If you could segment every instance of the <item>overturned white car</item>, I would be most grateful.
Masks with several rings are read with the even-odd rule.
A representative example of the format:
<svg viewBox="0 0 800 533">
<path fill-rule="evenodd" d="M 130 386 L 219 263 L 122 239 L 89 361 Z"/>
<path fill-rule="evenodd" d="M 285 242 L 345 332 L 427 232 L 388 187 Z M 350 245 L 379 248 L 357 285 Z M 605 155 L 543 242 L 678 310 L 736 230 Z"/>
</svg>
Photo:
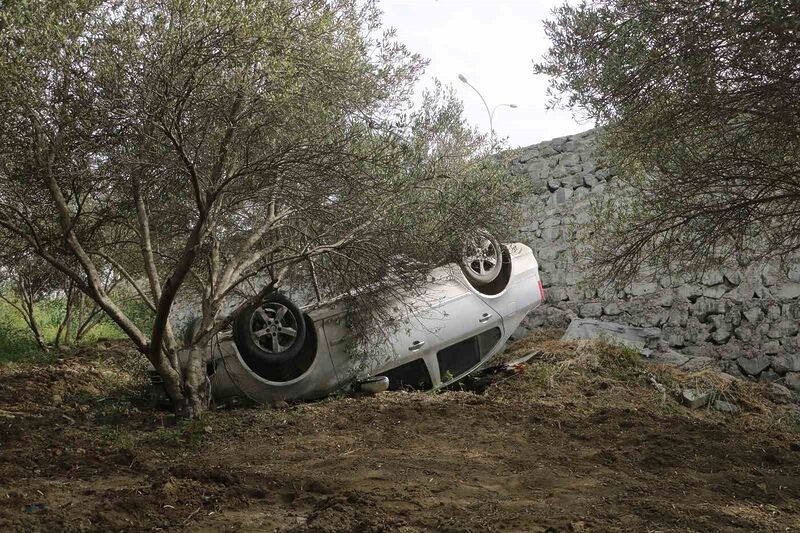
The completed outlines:
<svg viewBox="0 0 800 533">
<path fill-rule="evenodd" d="M 238 396 L 261 402 L 318 398 L 357 381 L 381 388 L 395 389 L 410 388 L 438 388 L 458 380 L 482 366 L 502 349 L 523 318 L 544 299 L 537 263 L 530 248 L 522 244 L 501 245 L 489 236 L 459 264 L 449 264 L 436 268 L 430 273 L 429 282 L 402 307 L 413 311 L 401 319 L 399 327 L 395 324 L 368 357 L 353 352 L 353 335 L 347 324 L 348 317 L 342 301 L 333 300 L 301 308 L 277 292 L 258 305 L 241 313 L 230 329 L 221 333 L 209 348 L 207 372 L 213 398 L 220 402 Z M 150 375 L 156 386 L 161 379 L 152 369 Z"/>
</svg>

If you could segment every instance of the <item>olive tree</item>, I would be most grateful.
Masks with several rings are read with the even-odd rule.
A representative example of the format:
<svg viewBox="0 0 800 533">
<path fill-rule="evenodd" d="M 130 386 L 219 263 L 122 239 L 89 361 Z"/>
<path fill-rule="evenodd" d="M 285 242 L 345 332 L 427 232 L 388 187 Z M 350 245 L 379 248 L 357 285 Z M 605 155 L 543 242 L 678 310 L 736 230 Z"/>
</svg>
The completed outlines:
<svg viewBox="0 0 800 533">
<path fill-rule="evenodd" d="M 0 299 L 19 314 L 40 350 L 48 353 L 52 347 L 58 349 L 66 345 L 79 343 L 106 318 L 100 307 L 93 301 L 75 288 L 74 282 L 39 257 L 5 242 L 6 248 L 0 252 Z M 104 289 L 108 294 L 118 288 L 122 279 L 114 270 L 107 270 L 103 276 L 102 283 Z M 46 338 L 45 330 L 40 322 L 40 313 L 51 320 L 57 320 L 55 335 L 50 339 Z M 123 303 L 136 298 L 135 294 L 116 293 L 114 298 Z"/>
<path fill-rule="evenodd" d="M 180 415 L 198 416 L 205 402 L 204 347 L 237 313 L 295 277 L 310 274 L 321 293 L 347 292 L 370 315 L 379 315 L 387 296 L 418 288 L 431 267 L 453 259 L 463 237 L 479 227 L 503 235 L 514 219 L 523 183 L 506 175 L 503 161 L 489 154 L 489 143 L 463 122 L 461 105 L 446 88 L 436 87 L 414 108 L 411 94 L 426 64 L 380 25 L 380 13 L 372 3 L 353 0 L 258 0 L 249 2 L 173 0 L 46 0 L 8 5 L 0 17 L 0 121 L 0 230 L 67 277 L 112 319 L 157 369 Z M 102 282 L 109 271 L 120 277 L 154 315 L 152 330 L 141 331 Z M 195 296 L 203 317 L 187 338 L 176 334 L 172 316 L 176 300 Z M 182 347 L 190 352 L 183 364 L 177 354 Z M 351 291 L 366 284 L 375 290 Z"/>
<path fill-rule="evenodd" d="M 800 4 L 789 0 L 754 0 L 734 1 L 598 0 L 559 7 L 545 26 L 552 46 L 534 71 L 551 77 L 552 105 L 568 105 L 602 125 L 603 150 L 619 170 L 623 185 L 614 201 L 599 207 L 599 230 L 591 237 L 593 263 L 608 277 L 627 281 L 644 265 L 665 269 L 677 264 L 696 271 L 725 260 L 745 263 L 774 256 L 788 256 L 800 250 L 800 85 Z"/>
<path fill-rule="evenodd" d="M 41 262 L 22 256 L 15 259 L 13 266 L 9 265 L 10 261 L 0 261 L 0 299 L 16 311 L 20 315 L 37 345 L 44 352 L 48 352 L 49 348 L 36 312 L 37 307 L 49 296 L 57 290 L 58 283 L 57 276 L 51 268 L 41 268 Z"/>
</svg>

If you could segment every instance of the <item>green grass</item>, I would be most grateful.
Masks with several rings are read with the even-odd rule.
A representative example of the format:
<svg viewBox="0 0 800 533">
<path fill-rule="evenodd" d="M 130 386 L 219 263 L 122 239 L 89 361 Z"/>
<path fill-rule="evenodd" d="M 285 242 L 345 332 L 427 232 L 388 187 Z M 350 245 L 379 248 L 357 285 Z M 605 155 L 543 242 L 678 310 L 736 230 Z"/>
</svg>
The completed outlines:
<svg viewBox="0 0 800 533">
<path fill-rule="evenodd" d="M 37 357 L 44 355 L 38 347 L 35 342 L 20 314 L 12 307 L 5 302 L 0 301 L 0 363 L 17 361 Z"/>
<path fill-rule="evenodd" d="M 0 363 L 28 361 L 34 362 L 51 360 L 56 357 L 53 353 L 45 353 L 39 348 L 25 322 L 19 312 L 6 302 L 0 300 Z M 65 299 L 53 299 L 38 304 L 35 311 L 37 320 L 46 343 L 52 344 L 65 312 Z M 100 339 L 125 339 L 125 334 L 111 320 L 104 318 L 81 339 L 80 345 L 92 344 Z M 133 301 L 122 305 L 123 311 L 144 331 L 148 331 L 152 325 L 152 317 L 149 312 L 141 303 Z"/>
</svg>

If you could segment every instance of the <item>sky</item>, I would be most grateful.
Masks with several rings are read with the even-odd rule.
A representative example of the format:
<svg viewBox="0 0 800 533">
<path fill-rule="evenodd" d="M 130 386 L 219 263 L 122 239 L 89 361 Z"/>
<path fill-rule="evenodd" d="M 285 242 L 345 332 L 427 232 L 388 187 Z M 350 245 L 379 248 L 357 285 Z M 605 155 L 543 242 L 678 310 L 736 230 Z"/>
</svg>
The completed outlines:
<svg viewBox="0 0 800 533">
<path fill-rule="evenodd" d="M 533 74 L 533 62 L 541 60 L 550 43 L 544 32 L 543 23 L 554 6 L 562 4 L 564 0 L 380 0 L 379 6 L 384 13 L 383 24 L 396 28 L 398 39 L 411 50 L 431 60 L 422 86 L 429 86 L 434 76 L 447 85 L 452 85 L 463 102 L 467 121 L 485 132 L 489 132 L 489 120 L 486 108 L 475 91 L 457 79 L 460 73 L 485 97 L 490 110 L 499 104 L 514 103 L 518 108 L 499 107 L 495 112 L 493 123 L 498 138 L 506 137 L 511 147 L 527 146 L 542 141 L 587 130 L 594 126 L 591 122 L 577 122 L 570 110 L 547 110 L 547 77 Z"/>
</svg>

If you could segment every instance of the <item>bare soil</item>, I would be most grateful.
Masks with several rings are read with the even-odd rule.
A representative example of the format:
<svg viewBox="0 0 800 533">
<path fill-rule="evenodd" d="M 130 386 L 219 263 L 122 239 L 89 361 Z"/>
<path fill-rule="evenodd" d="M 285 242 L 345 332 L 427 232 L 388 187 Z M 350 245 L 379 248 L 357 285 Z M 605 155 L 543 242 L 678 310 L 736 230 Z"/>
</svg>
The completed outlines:
<svg viewBox="0 0 800 533">
<path fill-rule="evenodd" d="M 134 531 L 157 530 L 218 531 L 763 531 L 800 530 L 800 433 L 796 406 L 772 395 L 766 385 L 724 382 L 709 374 L 687 375 L 665 368 L 644 366 L 627 352 L 599 344 L 574 344 L 535 339 L 514 348 L 516 355 L 534 349 L 543 351 L 518 374 L 503 375 L 484 392 L 386 393 L 373 397 L 339 397 L 277 409 L 263 406 L 214 409 L 203 420 L 177 424 L 169 413 L 147 406 L 140 365 L 118 346 L 102 345 L 88 353 L 73 354 L 52 365 L 14 364 L 0 367 L 0 531 Z M 734 416 L 709 409 L 688 410 L 673 395 L 687 384 L 711 390 L 740 409 Z"/>
</svg>

